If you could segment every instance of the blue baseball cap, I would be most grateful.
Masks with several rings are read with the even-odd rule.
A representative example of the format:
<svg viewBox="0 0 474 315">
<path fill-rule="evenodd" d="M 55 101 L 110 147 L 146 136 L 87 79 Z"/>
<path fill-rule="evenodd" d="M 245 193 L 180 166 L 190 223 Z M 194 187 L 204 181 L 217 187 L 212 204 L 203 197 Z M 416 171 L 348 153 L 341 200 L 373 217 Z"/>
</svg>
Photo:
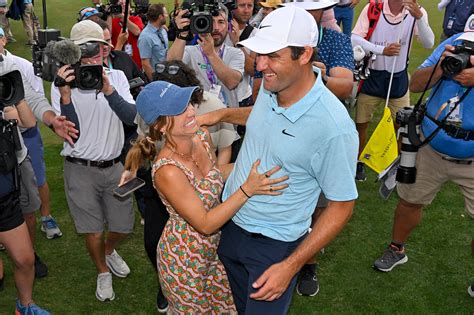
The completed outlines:
<svg viewBox="0 0 474 315">
<path fill-rule="evenodd" d="M 199 88 L 198 86 L 188 87 L 181 87 L 165 81 L 155 81 L 145 86 L 136 99 L 136 105 L 138 114 L 142 117 L 146 124 L 150 125 L 156 121 L 161 116 L 175 116 L 184 112 L 189 104 L 191 97 L 194 91 Z"/>
<path fill-rule="evenodd" d="M 79 12 L 79 16 L 78 20 L 79 22 L 87 19 L 91 17 L 92 16 L 96 15 L 100 17 L 102 16 L 102 13 L 100 12 L 95 8 L 89 7 L 84 7 L 86 8 L 82 8 Z"/>
</svg>

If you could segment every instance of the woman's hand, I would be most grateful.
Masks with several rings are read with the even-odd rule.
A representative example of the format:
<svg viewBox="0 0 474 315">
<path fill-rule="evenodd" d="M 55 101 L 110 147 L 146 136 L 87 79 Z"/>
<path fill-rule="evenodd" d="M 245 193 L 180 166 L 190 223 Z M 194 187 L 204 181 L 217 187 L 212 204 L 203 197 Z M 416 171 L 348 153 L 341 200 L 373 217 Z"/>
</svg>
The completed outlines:
<svg viewBox="0 0 474 315">
<path fill-rule="evenodd" d="M 288 184 L 282 184 L 282 182 L 286 181 L 289 177 L 285 175 L 281 177 L 272 179 L 270 177 L 275 173 L 281 169 L 281 166 L 276 166 L 269 170 L 264 173 L 258 173 L 257 169 L 260 164 L 260 160 L 256 160 L 253 164 L 249 175 L 245 183 L 241 187 L 250 197 L 254 195 L 274 195 L 274 196 L 282 194 L 281 190 L 282 190 L 288 187 Z"/>
</svg>

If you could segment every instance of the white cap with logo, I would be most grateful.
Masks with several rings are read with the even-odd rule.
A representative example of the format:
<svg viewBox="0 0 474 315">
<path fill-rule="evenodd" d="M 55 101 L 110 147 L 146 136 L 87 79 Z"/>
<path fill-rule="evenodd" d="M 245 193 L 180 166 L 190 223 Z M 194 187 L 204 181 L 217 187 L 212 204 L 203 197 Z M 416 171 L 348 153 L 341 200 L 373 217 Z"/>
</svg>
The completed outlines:
<svg viewBox="0 0 474 315">
<path fill-rule="evenodd" d="M 458 40 L 465 40 L 469 41 L 474 42 L 474 14 L 472 14 L 467 21 L 466 25 L 465 26 L 464 32 L 461 36 L 456 39 Z"/>
<path fill-rule="evenodd" d="M 290 46 L 302 47 L 307 46 L 316 47 L 318 42 L 319 36 L 318 28 L 313 16 L 303 9 L 293 6 L 288 6 L 273 11 L 266 16 L 262 21 L 254 36 L 238 43 L 259 54 L 268 54 Z"/>
<path fill-rule="evenodd" d="M 286 6 L 296 6 L 305 10 L 316 10 L 327 9 L 336 6 L 339 2 L 339 0 L 292 0 L 281 5 Z"/>
</svg>

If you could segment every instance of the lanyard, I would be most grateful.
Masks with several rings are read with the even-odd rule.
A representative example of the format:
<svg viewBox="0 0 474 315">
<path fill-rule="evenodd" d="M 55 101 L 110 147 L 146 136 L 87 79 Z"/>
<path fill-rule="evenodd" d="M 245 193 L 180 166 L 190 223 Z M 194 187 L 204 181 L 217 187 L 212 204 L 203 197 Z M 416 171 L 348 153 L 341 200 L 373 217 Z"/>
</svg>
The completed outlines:
<svg viewBox="0 0 474 315">
<path fill-rule="evenodd" d="M 163 46 L 167 49 L 168 49 L 167 44 L 164 39 L 163 34 L 161 32 L 162 29 L 161 28 L 156 31 L 157 35 L 161 42 Z"/>
<path fill-rule="evenodd" d="M 216 85 L 217 83 L 217 79 L 215 74 L 209 61 L 207 57 L 200 46 L 198 46 L 201 53 L 206 64 L 206 71 L 207 77 L 212 86 Z M 223 58 L 224 50 L 225 45 L 221 45 L 223 46 L 219 49 L 219 56 L 221 59 Z"/>
</svg>

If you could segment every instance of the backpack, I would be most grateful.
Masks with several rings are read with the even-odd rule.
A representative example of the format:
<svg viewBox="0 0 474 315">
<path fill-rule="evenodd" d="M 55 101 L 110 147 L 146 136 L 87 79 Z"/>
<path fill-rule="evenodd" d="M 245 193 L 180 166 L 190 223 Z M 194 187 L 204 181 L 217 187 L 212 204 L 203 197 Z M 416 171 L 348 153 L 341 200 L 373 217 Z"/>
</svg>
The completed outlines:
<svg viewBox="0 0 474 315">
<path fill-rule="evenodd" d="M 369 28 L 367 34 L 365 38 L 367 40 L 369 40 L 373 33 L 377 24 L 383 9 L 383 1 L 381 0 L 370 0 L 368 11 L 369 24 Z"/>
</svg>

